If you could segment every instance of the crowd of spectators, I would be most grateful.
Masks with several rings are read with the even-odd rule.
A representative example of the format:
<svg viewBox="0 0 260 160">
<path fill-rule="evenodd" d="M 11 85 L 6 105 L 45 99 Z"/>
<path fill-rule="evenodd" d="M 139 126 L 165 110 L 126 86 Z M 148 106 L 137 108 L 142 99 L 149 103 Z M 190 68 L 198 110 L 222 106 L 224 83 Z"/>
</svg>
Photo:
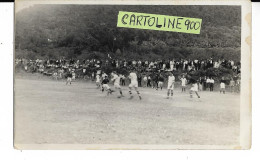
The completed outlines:
<svg viewBox="0 0 260 160">
<path fill-rule="evenodd" d="M 160 76 L 165 76 L 161 73 L 169 71 L 177 71 L 180 73 L 187 73 L 192 71 L 205 70 L 212 68 L 218 69 L 219 68 L 223 68 L 231 70 L 236 76 L 240 74 L 241 62 L 235 62 L 232 60 L 216 60 L 212 58 L 201 60 L 196 59 L 192 60 L 188 59 L 182 59 L 176 60 L 172 59 L 166 60 L 157 60 L 153 61 L 143 60 L 123 60 L 113 59 L 109 58 L 104 60 L 96 59 L 87 59 L 83 60 L 67 59 L 61 58 L 63 59 L 48 59 L 44 60 L 38 59 L 34 60 L 24 59 L 15 59 L 15 65 L 23 68 L 26 72 L 30 72 L 34 73 L 37 72 L 46 75 L 52 76 L 56 79 L 66 78 L 66 74 L 70 72 L 73 76 L 73 79 L 86 77 L 94 80 L 97 73 L 102 73 L 105 68 L 110 68 L 113 70 L 128 70 L 132 68 L 137 69 L 138 73 L 138 78 L 139 86 L 151 87 L 155 87 L 157 84 Z M 203 76 L 198 80 L 201 85 L 201 90 L 208 90 L 213 91 L 214 81 L 212 86 L 213 77 Z M 121 81 L 122 85 L 125 85 L 127 75 L 121 72 Z M 237 83 L 238 78 L 234 77 Z"/>
</svg>

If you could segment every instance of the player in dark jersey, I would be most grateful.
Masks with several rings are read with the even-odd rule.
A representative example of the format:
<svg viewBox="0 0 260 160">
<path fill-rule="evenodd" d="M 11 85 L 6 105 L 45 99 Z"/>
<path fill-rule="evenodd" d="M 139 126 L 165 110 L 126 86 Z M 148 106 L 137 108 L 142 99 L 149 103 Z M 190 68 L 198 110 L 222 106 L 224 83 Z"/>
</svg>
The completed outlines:
<svg viewBox="0 0 260 160">
<path fill-rule="evenodd" d="M 72 73 L 70 71 L 67 75 L 67 78 L 66 85 L 69 83 L 71 86 L 72 77 Z"/>
<path fill-rule="evenodd" d="M 101 85 L 102 83 L 103 91 L 105 89 L 107 91 L 107 95 L 112 94 L 113 90 L 112 91 L 108 84 L 109 82 L 108 78 L 106 75 L 104 79 L 103 78 Z"/>
<path fill-rule="evenodd" d="M 154 73 L 152 77 L 153 87 L 154 88 L 157 90 L 158 88 L 158 81 L 159 75 L 156 73 Z"/>
<path fill-rule="evenodd" d="M 158 88 L 162 88 L 160 89 L 162 90 L 164 82 L 164 79 L 162 75 L 160 75 L 158 79 Z M 157 88 L 157 90 L 158 90 L 158 89 Z"/>
</svg>

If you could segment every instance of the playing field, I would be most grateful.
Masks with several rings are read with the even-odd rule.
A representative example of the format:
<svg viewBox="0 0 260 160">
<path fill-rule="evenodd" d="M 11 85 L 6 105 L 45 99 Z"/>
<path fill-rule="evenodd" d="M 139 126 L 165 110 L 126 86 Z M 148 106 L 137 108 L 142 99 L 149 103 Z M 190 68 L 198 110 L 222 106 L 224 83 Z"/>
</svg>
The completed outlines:
<svg viewBox="0 0 260 160">
<path fill-rule="evenodd" d="M 149 88 L 139 88 L 143 99 L 140 101 L 136 95 L 132 100 L 127 99 L 129 96 L 127 87 L 123 87 L 124 98 L 118 99 L 117 97 L 118 93 L 108 96 L 97 89 L 94 83 L 90 82 L 75 82 L 71 85 L 65 85 L 65 81 L 61 81 L 26 78 L 15 78 L 15 143 L 22 144 L 171 144 L 178 145 L 182 144 L 189 145 L 230 145 L 239 144 L 240 107 L 239 102 L 240 98 L 238 94 L 234 94 L 228 93 L 224 95 L 217 92 L 200 92 L 201 98 L 194 97 L 193 99 L 189 98 L 188 91 L 181 93 L 179 88 L 175 90 L 173 99 L 166 99 L 166 89 L 159 91 Z"/>
</svg>

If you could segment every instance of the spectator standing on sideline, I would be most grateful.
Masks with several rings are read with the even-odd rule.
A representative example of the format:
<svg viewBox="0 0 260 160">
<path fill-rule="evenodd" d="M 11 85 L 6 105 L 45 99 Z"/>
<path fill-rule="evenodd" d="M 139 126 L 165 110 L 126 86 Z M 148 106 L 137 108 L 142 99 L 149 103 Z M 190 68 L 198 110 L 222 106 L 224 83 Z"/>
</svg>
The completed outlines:
<svg viewBox="0 0 260 160">
<path fill-rule="evenodd" d="M 210 82 L 209 80 L 210 86 L 210 91 L 213 91 L 214 87 L 214 80 L 211 76 Z"/>
<path fill-rule="evenodd" d="M 143 87 L 146 87 L 147 85 L 147 76 L 145 75 L 143 79 L 144 84 Z"/>
<path fill-rule="evenodd" d="M 231 78 L 230 83 L 230 90 L 232 94 L 234 92 L 235 82 L 233 79 L 234 78 Z"/>
</svg>

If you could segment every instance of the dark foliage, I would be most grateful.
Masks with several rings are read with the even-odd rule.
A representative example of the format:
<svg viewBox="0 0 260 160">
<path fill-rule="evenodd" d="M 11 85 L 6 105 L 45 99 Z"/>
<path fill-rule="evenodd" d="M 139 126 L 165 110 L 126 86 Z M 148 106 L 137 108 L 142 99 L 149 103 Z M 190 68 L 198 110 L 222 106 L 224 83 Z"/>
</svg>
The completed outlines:
<svg viewBox="0 0 260 160">
<path fill-rule="evenodd" d="M 116 57 L 124 59 L 147 59 L 149 60 L 175 58 L 206 58 L 211 57 L 232 59 L 237 61 L 240 60 L 241 27 L 241 8 L 237 6 L 146 6 L 96 5 L 37 5 L 23 10 L 16 14 L 16 31 L 15 40 L 16 56 L 33 59 L 38 58 L 58 58 L 62 57 L 79 59 L 90 58 L 106 58 L 108 53 L 114 58 Z M 182 33 L 122 28 L 116 27 L 118 11 L 128 11 L 158 14 L 187 17 L 202 18 L 202 26 L 200 35 Z"/>
</svg>

